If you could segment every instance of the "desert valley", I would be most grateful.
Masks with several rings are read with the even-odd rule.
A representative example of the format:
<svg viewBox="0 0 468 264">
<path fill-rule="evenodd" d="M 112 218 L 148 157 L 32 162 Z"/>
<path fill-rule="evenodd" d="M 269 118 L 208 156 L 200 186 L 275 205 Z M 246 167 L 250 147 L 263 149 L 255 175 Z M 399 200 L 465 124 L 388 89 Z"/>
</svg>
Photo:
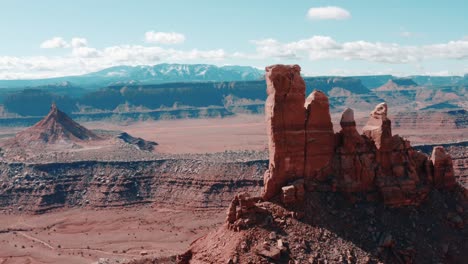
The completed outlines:
<svg viewBox="0 0 468 264">
<path fill-rule="evenodd" d="M 465 258 L 467 207 L 462 189 L 468 188 L 468 117 L 463 105 L 466 97 L 461 88 L 438 90 L 438 95 L 427 95 L 426 88 L 410 81 L 411 86 L 399 85 L 390 79 L 374 90 L 366 88 L 358 78 L 337 78 L 301 79 L 295 69 L 280 65 L 267 69 L 266 81 L 252 81 L 265 95 L 257 98 L 234 96 L 238 82 L 232 82 L 225 98 L 234 98 L 229 105 L 192 107 L 191 112 L 222 108 L 226 115 L 143 117 L 148 111 L 129 111 L 135 118 L 129 118 L 126 112 L 112 112 L 112 117 L 91 118 L 63 112 L 50 95 L 48 114 L 27 129 L 31 118 L 5 117 L 3 121 L 1 148 L 0 204 L 1 208 L 0 257 L 3 263 L 230 263 L 323 263 L 340 259 L 346 263 L 400 263 L 429 263 L 433 259 L 458 263 Z M 304 184 L 301 197 L 283 198 L 288 193 L 260 196 L 267 186 L 263 174 L 285 154 L 308 146 L 305 172 L 286 172 L 300 165 L 276 165 L 288 175 L 274 190 L 290 184 L 297 187 L 297 177 L 314 182 Z M 309 123 L 297 111 L 307 112 L 313 118 L 307 131 L 318 134 L 294 143 L 287 126 L 304 131 L 287 122 Z M 265 100 L 273 88 L 279 93 L 286 89 L 304 89 L 290 102 Z M 384 163 L 378 151 L 382 142 L 373 134 L 393 137 L 394 143 L 389 142 L 390 163 Z M 392 122 L 390 128 L 370 120 L 377 110 Z M 435 159 L 438 155 L 445 159 L 441 176 L 436 176 Z M 414 244 L 428 232 L 439 239 L 426 241 L 426 247 Z M 458 105 L 455 110 L 430 106 L 449 98 L 444 104 Z M 378 93 L 391 85 L 400 95 Z M 389 179 L 390 193 L 378 186 Z M 392 129 L 387 132 L 367 132 L 371 125 L 374 129 Z M 442 146 L 442 154 L 432 153 L 435 146 Z M 295 115 L 273 121 L 281 114 Z M 308 90 L 307 104 L 312 105 L 302 111 Z M 294 84 L 286 84 L 284 78 L 293 78 Z M 228 207 L 235 213 L 226 219 Z M 258 222 L 265 217 L 272 225 Z M 322 171 L 334 162 L 330 172 Z M 241 202 L 237 210 L 232 200 Z M 347 230 L 339 229 L 345 222 Z M 244 86 L 250 86 L 249 82 L 240 82 Z M 415 100 L 410 107 L 407 100 Z"/>
<path fill-rule="evenodd" d="M 137 1 L 87 0 L 0 1 L 0 184 L 0 264 L 468 264 L 468 37 L 467 0 L 359 1 L 281 1 L 141 0 Z"/>
</svg>

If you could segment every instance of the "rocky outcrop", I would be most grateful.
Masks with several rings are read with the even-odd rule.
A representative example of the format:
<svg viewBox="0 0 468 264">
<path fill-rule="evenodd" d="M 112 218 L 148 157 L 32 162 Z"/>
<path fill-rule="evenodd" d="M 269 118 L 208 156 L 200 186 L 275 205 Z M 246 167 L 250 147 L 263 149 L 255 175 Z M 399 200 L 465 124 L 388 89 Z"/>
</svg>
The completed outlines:
<svg viewBox="0 0 468 264">
<path fill-rule="evenodd" d="M 363 191 L 367 200 L 382 199 L 385 204 L 396 207 L 407 205 L 418 204 L 426 198 L 434 184 L 439 188 L 450 188 L 455 181 L 451 160 L 443 151 L 436 149 L 432 161 L 425 155 L 414 150 L 408 141 L 397 135 L 392 135 L 391 121 L 388 117 L 388 107 L 386 103 L 379 103 L 371 113 L 362 135 L 357 132 L 353 112 L 350 108 L 344 111 L 340 122 L 342 129 L 335 135 L 333 131 L 330 115 L 328 98 L 323 92 L 315 91 L 308 96 L 302 108 L 304 84 L 301 80 L 299 66 L 274 65 L 266 68 L 266 75 L 268 98 L 266 105 L 267 127 L 270 150 L 270 165 L 264 179 L 265 184 L 263 197 L 266 201 L 279 194 L 285 204 L 297 200 L 292 182 L 303 179 L 305 191 L 342 191 L 355 200 Z"/>
<path fill-rule="evenodd" d="M 417 207 L 409 208 L 389 208 L 379 203 L 358 203 L 353 206 L 339 193 L 327 192 L 307 192 L 304 206 L 295 210 L 288 209 L 276 202 L 257 202 L 254 206 L 263 210 L 257 215 L 249 215 L 249 219 L 258 219 L 258 223 L 241 229 L 233 229 L 227 224 L 194 241 L 187 252 L 180 256 L 187 256 L 184 263 L 349 263 L 464 263 L 468 256 L 468 245 L 466 235 L 466 225 L 462 224 L 468 220 L 468 204 L 463 204 L 456 192 L 444 192 L 434 191 L 428 198 L 426 202 Z"/>
<path fill-rule="evenodd" d="M 63 112 L 58 109 L 55 104 L 52 104 L 50 111 L 47 116 L 33 126 L 19 133 L 14 140 L 17 142 L 27 144 L 39 144 L 44 143 L 51 144 L 63 142 L 69 143 L 72 142 L 79 142 L 93 140 L 100 140 L 99 136 L 74 121 Z"/>
<path fill-rule="evenodd" d="M 177 159 L 167 159 L 144 161 L 88 161 L 40 164 L 22 163 L 6 163 L 0 162 L 0 210 L 19 210 L 33 212 L 43 212 L 58 208 L 74 208 L 87 207 L 96 208 L 128 206 L 138 204 L 153 203 L 173 207 L 200 208 L 222 208 L 227 207 L 236 193 L 240 192 L 255 195 L 261 192 L 263 173 L 267 167 L 267 161 L 225 162 L 212 160 L 206 157 L 202 159 L 194 158 Z"/>
<path fill-rule="evenodd" d="M 374 110 L 371 112 L 370 117 L 366 125 L 363 129 L 363 134 L 375 141 L 375 144 L 378 149 L 387 149 L 390 143 L 389 142 L 392 136 L 391 129 L 391 121 L 387 118 L 387 114 L 388 108 L 386 103 L 381 103 L 376 106 Z"/>
<path fill-rule="evenodd" d="M 453 164 L 451 156 L 445 152 L 445 149 L 441 146 L 436 146 L 433 150 L 431 157 L 432 162 L 434 167 L 433 175 L 433 179 L 434 185 L 438 188 L 453 188 L 456 184 L 454 173 Z"/>
<path fill-rule="evenodd" d="M 265 186 L 263 197 L 269 199 L 276 195 L 287 182 L 302 177 L 304 173 L 304 149 L 305 135 L 304 126 L 305 114 L 304 110 L 305 96 L 305 85 L 304 81 L 300 75 L 300 67 L 297 65 L 290 66 L 280 65 L 274 65 L 266 68 L 267 98 L 265 106 L 265 112 L 267 123 L 267 131 L 269 142 L 269 168 L 265 174 L 264 179 Z"/>
<path fill-rule="evenodd" d="M 317 171 L 329 165 L 333 156 L 335 144 L 335 138 L 332 125 L 329 107 L 329 102 L 327 97 L 322 91 L 314 91 L 306 98 L 305 108 L 306 110 L 305 125 L 306 140 L 305 145 L 305 166 L 304 177 L 311 178 L 317 177 Z"/>
<path fill-rule="evenodd" d="M 252 197 L 247 193 L 242 193 L 235 196 L 230 205 L 228 209 L 227 219 L 226 220 L 230 228 L 238 231 L 260 223 L 265 221 L 269 214 L 267 210 L 258 206 L 258 203 L 263 200 L 259 197 Z"/>
<path fill-rule="evenodd" d="M 414 148 L 426 154 L 427 155 L 431 156 L 433 151 L 434 147 L 438 146 L 442 146 L 446 151 L 446 152 L 450 154 L 452 160 L 456 181 L 466 188 L 468 188 L 468 141 L 462 141 L 460 142 L 456 142 L 441 144 L 431 144 L 414 146 Z"/>
<path fill-rule="evenodd" d="M 335 135 L 337 144 L 333 160 L 332 174 L 336 175 L 335 182 L 336 189 L 347 193 L 371 191 L 375 189 L 373 183 L 379 168 L 376 161 L 376 147 L 370 139 L 364 136 L 359 135 L 356 128 L 356 124 L 354 118 L 354 113 L 352 109 L 348 108 L 343 112 L 340 123 L 342 130 Z"/>
<path fill-rule="evenodd" d="M 461 215 L 468 206 L 468 192 L 462 188 L 455 188 L 452 161 L 442 148 L 435 148 L 431 159 L 411 147 L 409 141 L 391 133 L 391 122 L 387 116 L 387 104 L 381 103 L 372 112 L 362 136 L 357 132 L 353 109 L 344 109 L 341 120 L 341 131 L 331 138 L 322 136 L 331 134 L 327 101 L 325 95 L 317 91 L 308 98 L 302 113 L 292 105 L 281 110 L 294 109 L 296 115 L 304 117 L 305 140 L 304 145 L 304 175 L 288 174 L 284 170 L 274 171 L 276 164 L 285 164 L 291 154 L 283 149 L 292 133 L 277 134 L 269 133 L 270 147 L 270 170 L 264 187 L 263 200 L 242 195 L 236 196 L 228 211 L 227 224 L 215 231 L 195 241 L 183 256 L 189 256 L 183 260 L 192 263 L 394 263 L 462 263 L 467 256 L 466 230 L 460 231 L 468 218 L 468 214 Z M 283 129 L 292 128 L 285 124 L 280 111 L 273 111 L 267 104 L 269 125 L 268 130 L 275 131 L 273 124 L 283 124 Z M 270 105 L 285 105 L 289 96 L 285 96 L 271 99 Z M 267 83 L 276 78 L 283 79 L 282 75 L 270 74 L 267 67 Z M 274 65 L 283 73 L 292 67 Z M 302 134 L 300 127 L 294 127 L 295 135 Z M 275 89 L 280 90 L 281 82 L 276 82 Z M 414 206 L 411 210 L 399 208 L 403 206 Z M 377 202 L 356 203 L 360 200 Z M 296 158 L 301 154 L 294 152 Z M 289 87 L 290 83 L 286 82 L 285 87 Z M 431 236 L 426 235 L 431 230 Z M 321 154 L 323 159 L 317 158 Z"/>
<path fill-rule="evenodd" d="M 153 151 L 154 147 L 158 145 L 158 143 L 152 141 L 148 141 L 144 139 L 138 137 L 134 137 L 125 132 L 123 132 L 115 137 L 127 143 L 136 146 L 138 149 L 148 151 Z"/>
</svg>

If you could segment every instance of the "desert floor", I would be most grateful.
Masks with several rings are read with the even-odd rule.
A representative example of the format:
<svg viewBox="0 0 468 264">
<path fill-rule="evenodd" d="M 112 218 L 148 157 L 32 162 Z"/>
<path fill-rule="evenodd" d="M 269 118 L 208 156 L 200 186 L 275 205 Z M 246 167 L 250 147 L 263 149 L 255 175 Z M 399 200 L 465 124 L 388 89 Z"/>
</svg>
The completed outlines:
<svg viewBox="0 0 468 264">
<path fill-rule="evenodd" d="M 224 220 L 225 211 L 206 211 L 200 212 L 188 210 L 183 211 L 159 208 L 154 206 L 141 206 L 134 208 L 104 209 L 97 210 L 89 209 L 69 209 L 52 212 L 40 215 L 18 215 L 0 214 L 0 263 L 4 264 L 9 263 L 90 263 L 95 262 L 101 258 L 118 259 L 129 259 L 143 257 L 147 255 L 162 257 L 174 255 L 184 251 L 193 240 L 205 234 L 220 224 Z"/>
<path fill-rule="evenodd" d="M 133 258 L 148 254 L 154 256 L 170 256 L 183 252 L 191 242 L 222 223 L 225 217 L 225 211 L 198 211 L 161 208 L 156 205 L 111 209 L 65 209 L 40 215 L 10 215 L 0 211 L 0 264 L 11 263 L 92 263 L 101 258 Z M 126 132 L 134 136 L 158 142 L 156 151 L 164 153 L 196 153 L 219 152 L 230 150 L 265 150 L 267 146 L 265 119 L 263 115 L 241 115 L 227 118 L 170 120 L 124 123 L 96 122 L 86 122 L 81 124 L 91 129 L 117 130 Z M 421 129 L 393 130 L 393 134 L 399 134 L 407 138 L 414 144 L 451 142 L 468 139 L 468 129 L 439 129 Z M 5 140 L 24 128 L 0 128 L 0 140 Z M 335 132 L 339 131 L 339 115 L 333 115 Z M 362 125 L 367 118 L 363 114 L 358 121 L 358 130 L 362 129 Z"/>
<path fill-rule="evenodd" d="M 222 152 L 226 150 L 265 150 L 268 146 L 266 130 L 266 124 L 264 115 L 238 115 L 233 117 L 206 119 L 191 119 L 169 120 L 138 122 L 127 124 L 119 124 L 104 122 L 94 122 L 82 123 L 87 127 L 91 129 L 96 129 L 119 130 L 124 131 L 132 135 L 156 142 L 160 144 L 157 148 L 157 152 L 168 153 L 201 153 Z M 450 129 L 440 128 L 428 129 L 426 127 L 419 129 L 393 129 L 393 134 L 399 134 L 410 140 L 413 145 L 417 144 L 450 142 L 464 140 L 468 140 L 468 128 L 462 129 Z M 358 113 L 356 117 L 358 131 L 361 131 L 367 119 L 367 113 Z M 331 115 L 335 133 L 340 130 L 339 122 L 341 114 Z"/>
</svg>

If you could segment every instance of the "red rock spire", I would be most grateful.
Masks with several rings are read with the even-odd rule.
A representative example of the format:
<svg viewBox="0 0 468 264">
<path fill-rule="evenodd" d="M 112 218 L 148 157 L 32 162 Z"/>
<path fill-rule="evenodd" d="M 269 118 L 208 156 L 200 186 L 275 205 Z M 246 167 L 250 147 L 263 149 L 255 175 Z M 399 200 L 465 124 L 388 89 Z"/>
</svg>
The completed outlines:
<svg viewBox="0 0 468 264">
<path fill-rule="evenodd" d="M 285 65 L 274 65 L 266 68 L 266 74 L 267 92 L 268 96 L 265 107 L 265 111 L 267 124 L 267 131 L 269 142 L 269 168 L 264 177 L 264 182 L 265 186 L 263 195 L 265 199 L 269 199 L 276 195 L 287 182 L 303 177 L 304 167 L 304 151 L 305 133 L 304 129 L 305 115 L 304 105 L 305 101 L 305 84 L 300 75 L 300 67 L 296 65 L 289 66 Z"/>
</svg>

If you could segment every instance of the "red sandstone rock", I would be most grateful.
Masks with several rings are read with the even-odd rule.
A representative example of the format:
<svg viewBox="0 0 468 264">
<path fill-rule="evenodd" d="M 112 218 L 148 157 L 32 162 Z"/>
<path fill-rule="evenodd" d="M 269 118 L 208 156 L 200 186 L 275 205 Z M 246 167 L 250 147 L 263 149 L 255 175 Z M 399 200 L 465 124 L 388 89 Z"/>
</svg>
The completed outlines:
<svg viewBox="0 0 468 264">
<path fill-rule="evenodd" d="M 431 160 L 434 166 L 433 177 L 434 186 L 437 188 L 453 188 L 456 184 L 455 176 L 454 175 L 453 164 L 451 156 L 445 152 L 445 150 L 442 146 L 434 147 L 431 157 Z"/>
<path fill-rule="evenodd" d="M 303 176 L 304 168 L 304 150 L 305 134 L 304 130 L 305 114 L 304 106 L 305 98 L 305 84 L 300 75 L 300 67 L 297 65 L 290 66 L 282 65 L 274 65 L 266 68 L 266 78 L 268 98 L 267 99 L 265 109 L 267 124 L 267 132 L 269 140 L 269 170 L 265 173 L 264 180 L 265 186 L 263 196 L 265 199 L 269 199 L 278 194 L 283 186 L 288 182 L 299 178 Z"/>
<path fill-rule="evenodd" d="M 231 229 L 236 230 L 240 230 L 252 225 L 257 224 L 263 220 L 267 216 L 266 211 L 262 208 L 257 206 L 258 201 L 259 202 L 263 200 L 258 197 L 252 197 L 247 193 L 242 193 L 235 196 L 228 209 L 226 221 Z"/>
<path fill-rule="evenodd" d="M 306 116 L 305 131 L 306 135 L 305 154 L 305 164 L 304 177 L 311 178 L 317 177 L 317 171 L 329 165 L 333 156 L 335 144 L 334 143 L 335 138 L 330 115 L 328 97 L 322 92 L 316 90 L 307 97 L 305 105 L 306 111 Z"/>
<path fill-rule="evenodd" d="M 381 103 L 375 107 L 375 108 L 371 113 L 368 121 L 366 125 L 363 129 L 363 134 L 374 140 L 375 144 L 378 149 L 388 146 L 388 142 L 392 136 L 391 129 L 391 121 L 387 117 L 387 103 Z"/>
<path fill-rule="evenodd" d="M 335 155 L 333 161 L 333 173 L 336 177 L 335 181 L 338 190 L 346 192 L 359 192 L 371 190 L 375 188 L 373 182 L 378 170 L 378 165 L 376 159 L 376 148 L 372 141 L 366 137 L 361 136 L 357 131 L 354 119 L 354 113 L 352 109 L 348 108 L 343 112 L 340 124 L 342 128 L 340 132 L 336 135 L 337 139 L 337 143 Z"/>
<path fill-rule="evenodd" d="M 304 104 L 304 83 L 300 75 L 298 66 L 275 65 L 267 68 L 266 76 L 268 97 L 266 107 L 270 153 L 270 165 L 264 176 L 264 188 L 263 199 L 268 200 L 280 193 L 282 202 L 288 206 L 303 201 L 298 195 L 297 186 L 291 183 L 303 178 L 302 190 L 313 191 L 342 191 L 352 197 L 354 193 L 371 192 L 380 194 L 385 204 L 395 207 L 418 204 L 426 198 L 433 182 L 438 188 L 449 188 L 455 184 L 451 159 L 441 150 L 437 149 L 433 154 L 434 170 L 428 157 L 412 148 L 410 142 L 397 135 L 392 135 L 391 122 L 387 116 L 388 109 L 386 103 L 379 103 L 371 113 L 362 135 L 357 132 L 352 109 L 344 110 L 340 123 L 342 130 L 334 136 L 330 115 L 328 98 L 323 92 L 315 91 L 309 96 Z M 374 200 L 377 195 L 366 195 Z"/>
<path fill-rule="evenodd" d="M 96 134 L 77 123 L 57 108 L 54 103 L 51 107 L 49 114 L 36 124 L 33 126 L 19 133 L 18 134 L 15 139 L 19 142 L 30 144 L 33 143 L 52 143 L 65 142 L 76 142 L 100 139 Z"/>
<path fill-rule="evenodd" d="M 229 255 L 228 263 L 232 263 L 233 255 L 241 263 L 261 263 L 274 260 L 319 263 L 330 260 L 342 262 L 345 255 L 348 263 L 365 263 L 374 262 L 403 263 L 428 262 L 438 259 L 436 242 L 421 250 L 422 241 L 430 223 L 439 223 L 438 228 L 431 231 L 445 237 L 449 236 L 466 249 L 463 236 L 446 228 L 453 228 L 441 222 L 438 210 L 451 210 L 446 205 L 442 208 L 441 198 L 459 202 L 458 198 L 442 193 L 428 200 L 430 210 L 422 210 L 415 214 L 413 210 L 401 210 L 396 214 L 384 207 L 369 202 L 356 207 L 343 206 L 336 197 L 342 197 L 329 192 L 343 192 L 354 201 L 362 197 L 374 201 L 380 196 L 385 204 L 392 207 L 419 204 L 426 199 L 432 187 L 449 188 L 455 184 L 451 159 L 441 147 L 435 147 L 432 156 L 433 167 L 427 156 L 413 149 L 408 140 L 391 133 L 391 122 L 387 117 L 387 107 L 385 103 L 378 105 L 373 111 L 362 136 L 357 133 L 353 110 L 349 109 L 344 110 L 340 123 L 342 128 L 331 141 L 325 135 L 332 132 L 328 108 L 328 101 L 324 93 L 314 92 L 306 101 L 305 138 L 296 116 L 292 117 L 295 122 L 286 122 L 284 115 L 291 116 L 290 108 L 300 115 L 300 110 L 288 104 L 297 99 L 291 100 L 288 92 L 276 97 L 275 91 L 290 91 L 296 73 L 289 73 L 289 80 L 285 75 L 292 67 L 275 65 L 267 68 L 268 98 L 266 112 L 269 123 L 270 169 L 265 174 L 265 185 L 264 198 L 269 199 L 279 194 L 283 205 L 267 201 L 256 203 L 246 196 L 237 196 L 229 209 L 228 226 L 231 230 L 222 230 L 200 239 L 192 245 L 194 263 L 204 263 L 216 256 Z M 358 254 L 359 248 L 351 250 L 344 248 L 346 241 L 325 241 L 331 237 L 343 237 L 351 238 L 353 247 L 360 241 L 373 243 L 380 253 L 387 251 L 392 254 L 378 254 L 378 261 L 373 254 Z M 303 138 L 304 176 L 289 168 L 292 153 L 295 158 L 300 157 L 298 134 Z M 446 218 L 454 227 L 463 228 L 464 220 L 460 214 L 465 211 L 460 205 L 457 213 L 449 212 Z M 415 250 L 411 247 L 400 248 L 412 244 L 418 248 L 418 259 L 413 259 Z M 288 208 L 304 201 L 299 209 L 289 213 Z M 448 246 L 443 251 L 443 257 L 450 256 Z M 300 168 L 300 161 L 294 160 L 294 169 Z M 245 227 L 255 227 L 241 232 L 233 232 Z M 468 192 L 464 189 L 458 193 L 468 197 Z M 271 241 L 276 239 L 280 237 L 276 247 Z M 388 223 L 396 227 L 389 232 Z M 280 73 L 271 74 L 276 67 Z M 289 245 L 283 246 L 283 237 Z M 216 243 L 213 247 L 206 249 L 211 243 Z M 345 228 L 334 228 L 343 224 Z M 403 230 L 414 230 L 411 234 Z M 257 228 L 262 223 L 264 228 Z M 321 231 L 321 226 L 328 227 Z M 336 232 L 334 236 L 326 235 Z M 308 175 L 312 170 L 314 175 Z M 227 263 L 224 259 L 219 262 Z"/>
<path fill-rule="evenodd" d="M 304 180 L 301 179 L 296 181 L 291 185 L 286 186 L 282 187 L 282 194 L 281 198 L 283 203 L 286 205 L 292 205 L 301 204 L 304 200 L 305 191 L 304 188 Z"/>
</svg>

